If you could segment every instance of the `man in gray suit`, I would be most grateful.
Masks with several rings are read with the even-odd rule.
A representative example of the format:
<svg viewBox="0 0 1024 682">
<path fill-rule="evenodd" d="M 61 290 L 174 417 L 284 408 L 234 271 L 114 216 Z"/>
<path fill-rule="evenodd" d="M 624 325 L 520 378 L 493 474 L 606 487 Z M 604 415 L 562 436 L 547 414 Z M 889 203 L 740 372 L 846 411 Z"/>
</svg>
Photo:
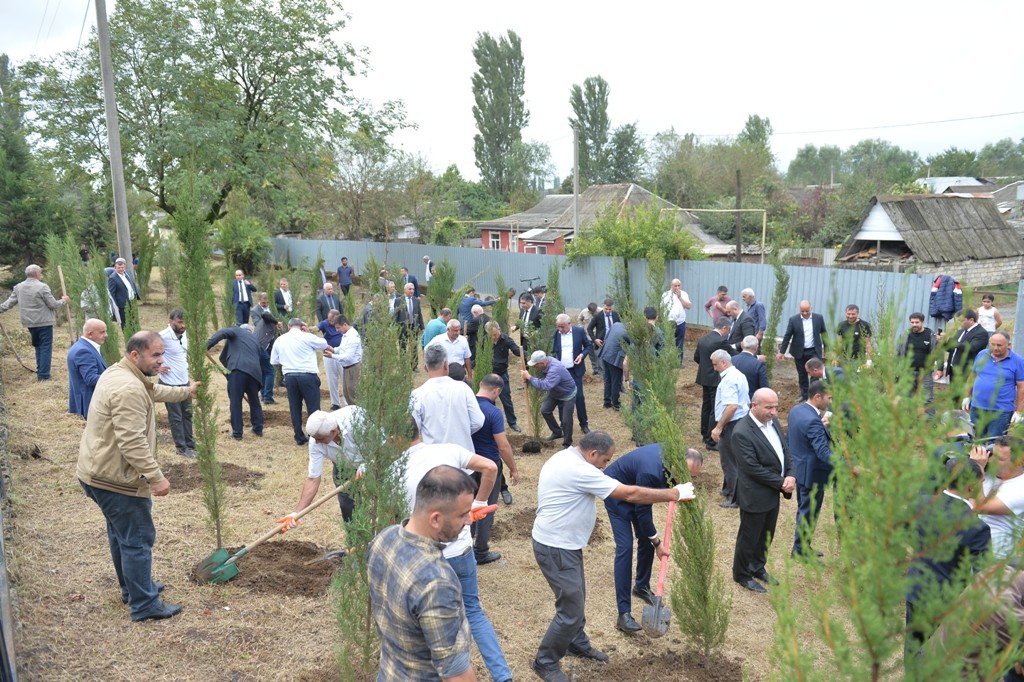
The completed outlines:
<svg viewBox="0 0 1024 682">
<path fill-rule="evenodd" d="M 333 285 L 329 282 L 324 284 L 322 293 L 317 296 L 316 305 L 316 313 L 318 322 L 327 320 L 330 310 L 337 310 L 341 311 L 342 307 L 337 295 L 333 293 Z"/>
<path fill-rule="evenodd" d="M 219 360 L 229 371 L 227 380 L 232 438 L 241 441 L 243 436 L 242 400 L 244 396 L 249 405 L 252 433 L 257 436 L 263 436 L 264 418 L 260 397 L 263 375 L 260 360 L 260 346 L 256 339 L 252 325 L 244 324 L 239 327 L 228 327 L 215 332 L 206 342 L 207 350 L 211 349 L 223 340 L 224 344 Z"/>
<path fill-rule="evenodd" d="M 606 332 L 599 353 L 603 364 L 604 374 L 604 386 L 603 407 L 617 410 L 621 408 L 620 399 L 623 381 L 623 366 L 626 355 L 625 349 L 626 343 L 630 342 L 626 329 L 622 322 L 616 320 Z"/>
<path fill-rule="evenodd" d="M 738 470 L 736 500 L 740 508 L 740 524 L 734 553 L 733 578 L 740 586 L 757 593 L 764 593 L 768 590 L 753 579 L 772 585 L 774 579 L 765 571 L 768 543 L 775 533 L 780 504 L 779 493 L 790 499 L 796 487 L 794 469 L 786 437 L 777 418 L 779 402 L 777 393 L 768 388 L 762 388 L 755 392 L 751 402 L 749 414 L 738 422 L 732 430 L 732 447 Z"/>
</svg>

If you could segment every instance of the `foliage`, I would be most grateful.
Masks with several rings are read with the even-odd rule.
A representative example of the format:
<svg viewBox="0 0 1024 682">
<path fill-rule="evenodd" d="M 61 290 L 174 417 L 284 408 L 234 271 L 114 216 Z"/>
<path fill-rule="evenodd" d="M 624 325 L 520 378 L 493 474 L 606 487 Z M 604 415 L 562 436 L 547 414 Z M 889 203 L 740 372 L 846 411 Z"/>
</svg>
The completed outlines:
<svg viewBox="0 0 1024 682">
<path fill-rule="evenodd" d="M 453 217 L 448 216 L 441 219 L 437 222 L 433 230 L 428 243 L 442 246 L 460 246 L 465 239 L 469 238 L 477 231 L 472 224 L 462 222 Z"/>
<path fill-rule="evenodd" d="M 984 145 L 978 153 L 979 172 L 983 176 L 1008 176 L 1020 178 L 1024 176 L 1024 139 L 1017 143 L 1010 138 L 1005 138 L 996 142 Z"/>
<path fill-rule="evenodd" d="M 503 333 L 507 333 L 509 329 L 509 321 L 511 301 L 507 294 L 508 290 L 508 286 L 504 278 L 500 273 L 496 272 L 494 276 L 494 280 L 496 293 L 496 302 L 492 309 L 492 319 L 496 321 L 500 324 Z"/>
<path fill-rule="evenodd" d="M 365 553 L 367 544 L 380 530 L 408 516 L 404 494 L 402 456 L 409 427 L 408 397 L 412 388 L 411 362 L 406 358 L 397 359 L 399 330 L 384 306 L 376 306 L 364 336 L 375 341 L 365 345 L 358 393 L 360 406 L 365 410 L 366 418 L 358 422 L 352 437 L 365 463 L 362 477 L 354 482 L 349 492 L 356 502 L 352 519 L 345 527 L 347 541 L 352 550 L 335 574 L 331 590 L 339 632 L 338 662 L 341 670 L 374 670 L 378 641 L 371 615 Z M 413 353 L 417 344 L 410 344 Z"/>
<path fill-rule="evenodd" d="M 647 151 L 644 139 L 640 134 L 636 122 L 617 126 L 613 132 L 609 143 L 607 157 L 607 169 L 605 181 L 609 183 L 637 182 L 641 180 L 644 165 L 647 159 Z"/>
<path fill-rule="evenodd" d="M 808 144 L 798 150 L 795 156 L 789 165 L 786 174 L 786 182 L 791 187 L 806 185 L 831 185 L 841 169 L 840 159 L 843 153 L 838 146 L 825 145 L 819 148 L 812 144 Z"/>
<path fill-rule="evenodd" d="M 227 261 L 236 269 L 241 269 L 247 277 L 254 278 L 268 261 L 272 250 L 269 233 L 261 219 L 253 215 L 251 199 L 247 190 L 242 187 L 231 191 L 226 199 L 224 207 L 224 215 L 214 223 L 216 244 L 223 252 Z"/>
<path fill-rule="evenodd" d="M 473 56 L 478 68 L 472 77 L 472 89 L 474 98 L 473 115 L 478 131 L 474 138 L 474 151 L 477 165 L 483 182 L 496 197 L 506 200 L 517 184 L 508 163 L 515 144 L 522 141 L 522 130 L 529 124 L 529 115 L 525 102 L 525 71 L 520 37 L 510 29 L 505 36 L 496 38 L 485 32 L 478 35 L 473 47 Z"/>
<path fill-rule="evenodd" d="M 81 304 L 91 296 L 82 296 L 91 283 L 92 277 L 87 267 L 80 258 L 78 247 L 71 234 L 59 235 L 51 234 L 46 237 L 46 257 L 51 282 L 57 282 L 58 286 L 51 287 L 58 298 L 62 293 L 59 287 L 59 266 L 63 274 L 68 296 L 71 300 L 67 307 L 72 313 L 75 324 L 75 336 L 80 334 L 87 316 L 87 307 Z M 58 321 L 64 319 L 66 314 L 58 309 Z"/>
<path fill-rule="evenodd" d="M 939 154 L 928 156 L 924 163 L 928 167 L 930 176 L 941 177 L 953 177 L 957 176 L 972 177 L 980 175 L 981 171 L 981 165 L 976 152 L 951 146 Z"/>
<path fill-rule="evenodd" d="M 580 183 L 581 188 L 594 184 L 602 183 L 606 174 L 610 125 L 608 110 L 609 85 L 602 76 L 593 76 L 585 79 L 582 86 L 575 84 L 571 88 L 569 101 L 574 115 L 569 119 L 570 127 L 577 131 L 578 139 Z"/>
<path fill-rule="evenodd" d="M 652 202 L 620 215 L 616 206 L 610 206 L 600 212 L 594 224 L 571 241 L 566 249 L 569 262 L 574 262 L 582 256 L 612 256 L 630 259 L 644 258 L 649 253 L 656 250 L 662 253 L 666 260 L 693 260 L 702 258 L 702 246 L 696 238 L 678 224 L 678 213 L 670 211 L 663 212 Z"/>
<path fill-rule="evenodd" d="M 202 497 L 209 516 L 209 521 L 215 532 L 217 549 L 223 547 L 222 534 L 224 522 L 226 483 L 221 465 L 217 457 L 216 446 L 218 427 L 218 411 L 210 380 L 211 372 L 206 360 L 206 341 L 212 330 L 208 325 L 214 305 L 213 291 L 210 282 L 210 267 L 212 252 L 207 236 L 207 226 L 203 218 L 203 209 L 193 183 L 186 183 L 176 198 L 179 210 L 172 219 L 173 230 L 181 248 L 181 298 L 188 330 L 189 344 L 187 352 L 190 379 L 199 383 L 194 403 L 193 424 L 198 464 L 203 484 Z"/>
<path fill-rule="evenodd" d="M 346 80 L 354 74 L 357 57 L 349 44 L 336 41 L 346 17 L 336 0 L 297 0 L 284 6 L 247 0 L 122 0 L 109 19 L 127 184 L 154 198 L 158 207 L 169 215 L 175 214 L 174 189 L 186 164 L 195 169 L 202 185 L 196 195 L 208 224 L 221 217 L 225 201 L 233 188 L 250 190 L 264 219 L 273 226 L 302 229 L 307 221 L 301 205 L 311 173 L 323 172 L 321 142 L 344 116 L 343 111 L 351 105 Z M 58 169 L 87 169 L 97 180 L 103 172 L 106 152 L 98 59 L 94 40 L 86 47 L 25 65 L 29 96 L 43 147 Z"/>
<path fill-rule="evenodd" d="M 475 356 L 473 370 L 473 388 L 474 394 L 478 392 L 482 378 L 493 371 L 493 361 L 494 343 L 485 329 L 483 323 L 478 328 L 476 338 L 476 342 Z"/>
<path fill-rule="evenodd" d="M 174 308 L 175 295 L 181 280 L 181 270 L 180 266 L 181 256 L 181 250 L 179 242 L 174 237 L 167 239 L 161 239 L 156 249 L 155 264 L 159 267 L 165 294 L 165 308 L 168 313 Z"/>
<path fill-rule="evenodd" d="M 765 356 L 765 363 L 770 384 L 772 380 L 774 367 L 776 360 L 776 336 L 779 324 L 782 319 L 783 311 L 789 292 L 790 275 L 778 257 L 773 256 L 771 263 L 774 272 L 775 284 L 769 309 L 765 332 L 761 346 L 761 351 Z"/>
<path fill-rule="evenodd" d="M 235 324 L 236 317 L 235 310 L 232 300 L 236 281 L 234 277 L 234 265 L 229 261 L 225 260 L 222 274 L 223 288 L 221 299 L 221 316 L 225 326 L 231 326 Z M 293 291 L 293 301 L 296 308 L 298 307 L 299 301 L 295 298 L 295 294 Z"/>
<path fill-rule="evenodd" d="M 424 167 L 416 168 L 406 187 L 406 199 L 407 213 L 419 230 L 421 239 L 426 243 L 438 243 L 433 236 L 433 232 L 440 220 L 447 217 L 468 221 L 490 220 L 502 215 L 502 202 L 492 195 L 483 183 L 465 180 L 455 165 L 450 165 L 441 176 L 437 177 Z M 474 228 L 472 234 L 477 234 Z"/>
<path fill-rule="evenodd" d="M 383 266 L 377 259 L 375 254 L 369 254 L 364 263 L 361 277 L 363 284 L 367 289 L 371 295 L 379 293 L 384 293 L 379 281 L 379 274 Z"/>
<path fill-rule="evenodd" d="M 434 273 L 427 287 L 426 297 L 431 309 L 431 317 L 435 318 L 439 316 L 442 309 L 448 306 L 454 290 L 456 273 L 454 267 L 447 259 L 435 263 Z M 454 314 L 457 308 L 452 308 Z"/>
</svg>

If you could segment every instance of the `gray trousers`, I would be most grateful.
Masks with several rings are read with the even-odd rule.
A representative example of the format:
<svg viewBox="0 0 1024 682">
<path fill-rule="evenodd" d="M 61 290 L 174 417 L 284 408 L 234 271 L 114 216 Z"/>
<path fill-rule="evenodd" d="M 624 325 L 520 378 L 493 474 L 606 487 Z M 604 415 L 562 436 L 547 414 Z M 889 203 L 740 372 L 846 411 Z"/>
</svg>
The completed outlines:
<svg viewBox="0 0 1024 682">
<path fill-rule="evenodd" d="M 343 389 L 344 405 L 354 405 L 356 402 L 356 391 L 360 376 L 361 370 L 361 364 L 358 363 L 342 368 Z"/>
<path fill-rule="evenodd" d="M 567 550 L 548 546 L 533 540 L 534 555 L 541 571 L 555 595 L 555 614 L 541 642 L 536 655 L 537 665 L 548 669 L 557 668 L 570 647 L 585 651 L 591 649 L 591 644 L 585 632 L 585 580 L 582 550 Z"/>
<path fill-rule="evenodd" d="M 168 415 L 169 426 L 176 449 L 180 453 L 196 447 L 193 434 L 192 413 L 192 400 L 188 399 L 181 402 L 169 402 L 165 403 Z"/>
</svg>

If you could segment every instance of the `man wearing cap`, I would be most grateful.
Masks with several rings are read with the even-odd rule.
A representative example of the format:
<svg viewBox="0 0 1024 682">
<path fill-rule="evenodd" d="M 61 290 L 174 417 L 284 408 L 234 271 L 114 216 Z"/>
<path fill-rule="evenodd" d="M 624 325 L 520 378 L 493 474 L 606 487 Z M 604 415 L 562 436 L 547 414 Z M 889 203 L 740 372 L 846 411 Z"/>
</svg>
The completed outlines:
<svg viewBox="0 0 1024 682">
<path fill-rule="evenodd" d="M 301 318 L 293 318 L 289 320 L 289 331 L 278 338 L 271 351 L 271 363 L 282 367 L 289 404 L 290 413 L 296 445 L 304 445 L 309 441 L 302 429 L 302 403 L 305 402 L 308 415 L 320 409 L 320 379 L 316 353 L 329 347 L 326 341 L 308 332 L 307 326 Z"/>
<path fill-rule="evenodd" d="M 565 447 L 572 446 L 573 416 L 576 394 L 576 383 L 566 367 L 546 355 L 544 351 L 538 350 L 531 355 L 527 364 L 531 367 L 536 367 L 541 374 L 535 377 L 526 370 L 520 370 L 523 381 L 537 390 L 545 393 L 541 408 L 541 414 L 552 432 L 546 441 L 554 441 L 561 438 Z M 561 427 L 556 421 L 553 415 L 556 406 L 559 410 Z"/>
</svg>

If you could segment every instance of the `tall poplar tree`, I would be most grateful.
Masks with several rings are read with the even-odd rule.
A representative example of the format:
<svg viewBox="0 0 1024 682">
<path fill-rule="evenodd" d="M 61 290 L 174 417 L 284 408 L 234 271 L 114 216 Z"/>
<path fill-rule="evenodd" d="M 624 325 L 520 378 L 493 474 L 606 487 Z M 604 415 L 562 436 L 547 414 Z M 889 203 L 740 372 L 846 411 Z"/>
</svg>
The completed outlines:
<svg viewBox="0 0 1024 682">
<path fill-rule="evenodd" d="M 608 146 L 610 123 L 608 112 L 609 85 L 602 76 L 593 76 L 585 79 L 582 85 L 573 84 L 570 94 L 570 104 L 575 115 L 569 119 L 570 127 L 578 131 L 580 187 L 603 182 L 607 173 L 608 159 Z"/>
<path fill-rule="evenodd" d="M 477 165 L 484 183 L 494 195 L 505 200 L 515 188 L 516 179 L 509 166 L 510 155 L 522 140 L 522 131 L 530 121 L 525 102 L 525 73 L 520 37 L 510 29 L 505 36 L 496 39 L 487 32 L 479 34 L 473 48 L 473 55 L 478 67 L 471 80 L 474 99 L 473 115 L 479 132 L 474 137 L 474 151 Z"/>
</svg>

